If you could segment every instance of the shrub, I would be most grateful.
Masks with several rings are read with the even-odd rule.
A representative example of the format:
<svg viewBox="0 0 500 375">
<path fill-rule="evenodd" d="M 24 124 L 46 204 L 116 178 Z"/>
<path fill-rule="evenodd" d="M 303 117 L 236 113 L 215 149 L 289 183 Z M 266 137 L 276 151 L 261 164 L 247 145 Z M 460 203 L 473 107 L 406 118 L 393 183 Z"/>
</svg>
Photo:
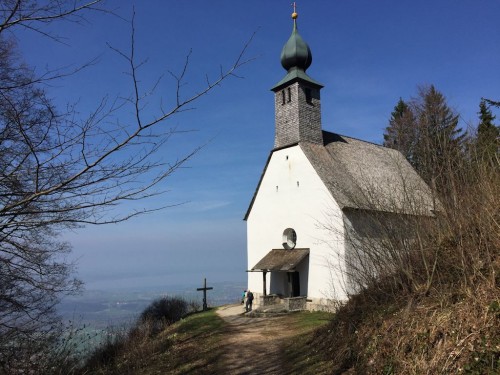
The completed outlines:
<svg viewBox="0 0 500 375">
<path fill-rule="evenodd" d="M 123 373 L 124 368 L 131 369 L 142 365 L 147 357 L 147 353 L 151 353 L 160 350 L 164 350 L 171 345 L 171 341 L 165 337 L 157 336 L 161 332 L 168 326 L 178 321 L 189 313 L 196 310 L 197 305 L 192 302 L 188 302 L 181 298 L 177 297 L 162 297 L 155 300 L 147 307 L 143 310 L 134 326 L 129 331 L 121 330 L 111 330 L 105 340 L 88 358 L 80 373 L 84 374 L 91 373 L 95 373 L 99 370 L 108 373 Z"/>
<path fill-rule="evenodd" d="M 140 315 L 139 322 L 143 323 L 147 321 L 167 323 L 168 325 L 178 321 L 188 313 L 188 303 L 184 299 L 177 297 L 162 297 L 153 301 Z"/>
</svg>

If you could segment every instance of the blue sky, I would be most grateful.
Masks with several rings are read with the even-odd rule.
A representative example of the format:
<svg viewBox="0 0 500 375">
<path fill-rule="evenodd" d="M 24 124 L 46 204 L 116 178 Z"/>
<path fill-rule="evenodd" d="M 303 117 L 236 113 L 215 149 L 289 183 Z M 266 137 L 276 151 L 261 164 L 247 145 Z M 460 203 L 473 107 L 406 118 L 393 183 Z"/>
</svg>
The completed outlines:
<svg viewBox="0 0 500 375">
<path fill-rule="evenodd" d="M 202 144 L 207 144 L 190 162 L 167 181 L 168 194 L 140 204 L 149 207 L 186 202 L 182 205 L 116 225 L 92 227 L 64 234 L 75 248 L 71 258 L 78 262 L 78 274 L 90 289 L 123 287 L 135 289 L 181 283 L 200 283 L 204 276 L 210 281 L 240 281 L 246 278 L 246 230 L 243 218 L 273 143 L 274 129 L 273 93 L 268 90 L 285 75 L 278 56 L 292 29 L 290 0 L 225 0 L 143 1 L 109 0 L 104 5 L 129 20 L 135 5 L 136 54 L 149 60 L 140 73 L 140 85 L 146 89 L 159 76 L 166 73 L 166 80 L 146 109 L 145 115 L 153 115 L 160 100 L 171 100 L 173 92 L 167 71 L 180 71 L 187 53 L 192 49 L 186 94 L 202 89 L 206 74 L 215 79 L 221 66 L 229 67 L 251 35 L 257 32 L 245 56 L 257 58 L 238 72 L 243 78 L 232 78 L 195 104 L 196 109 L 172 118 L 167 125 L 196 131 L 174 138 L 163 151 L 166 158 L 175 158 Z M 422 1 L 390 0 L 353 0 L 347 1 L 312 0 L 297 2 L 299 32 L 312 49 L 313 62 L 307 73 L 325 86 L 322 92 L 323 129 L 379 143 L 391 112 L 399 97 L 408 99 L 415 95 L 418 85 L 433 84 L 447 97 L 449 105 L 461 114 L 461 127 L 476 124 L 480 97 L 500 100 L 500 3 L 496 0 L 426 0 Z M 66 37 L 66 44 L 59 44 L 31 32 L 21 32 L 15 35 L 27 62 L 39 70 L 77 64 L 98 57 L 98 64 L 47 88 L 62 107 L 69 102 L 78 102 L 78 110 L 82 118 L 96 107 L 103 96 L 126 96 L 132 91 L 124 62 L 107 47 L 107 43 L 124 50 L 129 47 L 130 27 L 124 20 L 105 14 L 89 14 L 85 24 L 57 23 L 52 31 Z M 122 113 L 124 122 L 131 112 Z"/>
</svg>

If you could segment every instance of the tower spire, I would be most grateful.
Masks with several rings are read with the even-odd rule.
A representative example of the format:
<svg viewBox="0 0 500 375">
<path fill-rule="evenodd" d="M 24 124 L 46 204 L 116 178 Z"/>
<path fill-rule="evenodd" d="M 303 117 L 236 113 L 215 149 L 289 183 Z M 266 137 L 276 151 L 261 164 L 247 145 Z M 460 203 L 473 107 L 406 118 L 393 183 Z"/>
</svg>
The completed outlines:
<svg viewBox="0 0 500 375">
<path fill-rule="evenodd" d="M 289 146 L 301 142 L 323 143 L 321 126 L 320 89 L 324 86 L 307 75 L 306 71 L 312 63 L 312 54 L 308 45 L 298 33 L 296 3 L 292 2 L 293 10 L 292 16 L 293 22 L 293 32 L 281 51 L 281 64 L 287 72 L 284 78 L 271 89 L 275 94 L 275 137 L 274 148 Z"/>
<path fill-rule="evenodd" d="M 293 20 L 293 26 L 292 33 L 282 50 L 280 59 L 282 67 L 287 71 L 287 75 L 277 84 L 272 89 L 273 91 L 278 90 L 289 83 L 298 79 L 302 79 L 319 88 L 324 86 L 314 80 L 305 73 L 311 64 L 312 62 L 312 54 L 308 45 L 299 34 L 297 24 L 298 14 L 296 10 L 296 3 L 292 2 L 293 12 L 291 16 Z"/>
</svg>

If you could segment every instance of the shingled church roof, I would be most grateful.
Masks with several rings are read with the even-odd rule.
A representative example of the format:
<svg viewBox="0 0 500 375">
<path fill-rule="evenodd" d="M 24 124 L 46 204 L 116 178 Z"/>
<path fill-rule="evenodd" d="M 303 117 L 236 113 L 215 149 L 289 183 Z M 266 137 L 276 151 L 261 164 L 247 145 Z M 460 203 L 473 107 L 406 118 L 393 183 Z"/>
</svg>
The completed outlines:
<svg viewBox="0 0 500 375">
<path fill-rule="evenodd" d="M 404 214 L 433 216 L 435 208 L 435 204 L 431 190 L 399 151 L 364 141 L 330 132 L 323 131 L 323 145 L 306 142 L 297 143 L 327 188 L 342 210 L 348 208 Z M 271 157 L 274 149 L 271 153 L 245 217 L 247 219 Z"/>
</svg>

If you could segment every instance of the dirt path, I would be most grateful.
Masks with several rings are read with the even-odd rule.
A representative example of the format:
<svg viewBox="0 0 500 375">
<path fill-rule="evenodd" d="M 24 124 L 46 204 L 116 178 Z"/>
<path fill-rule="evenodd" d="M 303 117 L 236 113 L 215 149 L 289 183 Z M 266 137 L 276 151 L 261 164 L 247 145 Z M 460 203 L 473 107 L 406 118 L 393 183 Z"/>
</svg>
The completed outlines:
<svg viewBox="0 0 500 375">
<path fill-rule="evenodd" d="M 228 324 L 228 332 L 224 344 L 224 354 L 222 360 L 225 369 L 225 373 L 232 374 L 282 374 L 282 360 L 280 354 L 280 343 L 293 333 L 283 325 L 283 320 L 278 317 L 272 317 L 260 318 L 243 316 L 243 305 L 229 305 L 218 309 L 217 312 Z"/>
</svg>

